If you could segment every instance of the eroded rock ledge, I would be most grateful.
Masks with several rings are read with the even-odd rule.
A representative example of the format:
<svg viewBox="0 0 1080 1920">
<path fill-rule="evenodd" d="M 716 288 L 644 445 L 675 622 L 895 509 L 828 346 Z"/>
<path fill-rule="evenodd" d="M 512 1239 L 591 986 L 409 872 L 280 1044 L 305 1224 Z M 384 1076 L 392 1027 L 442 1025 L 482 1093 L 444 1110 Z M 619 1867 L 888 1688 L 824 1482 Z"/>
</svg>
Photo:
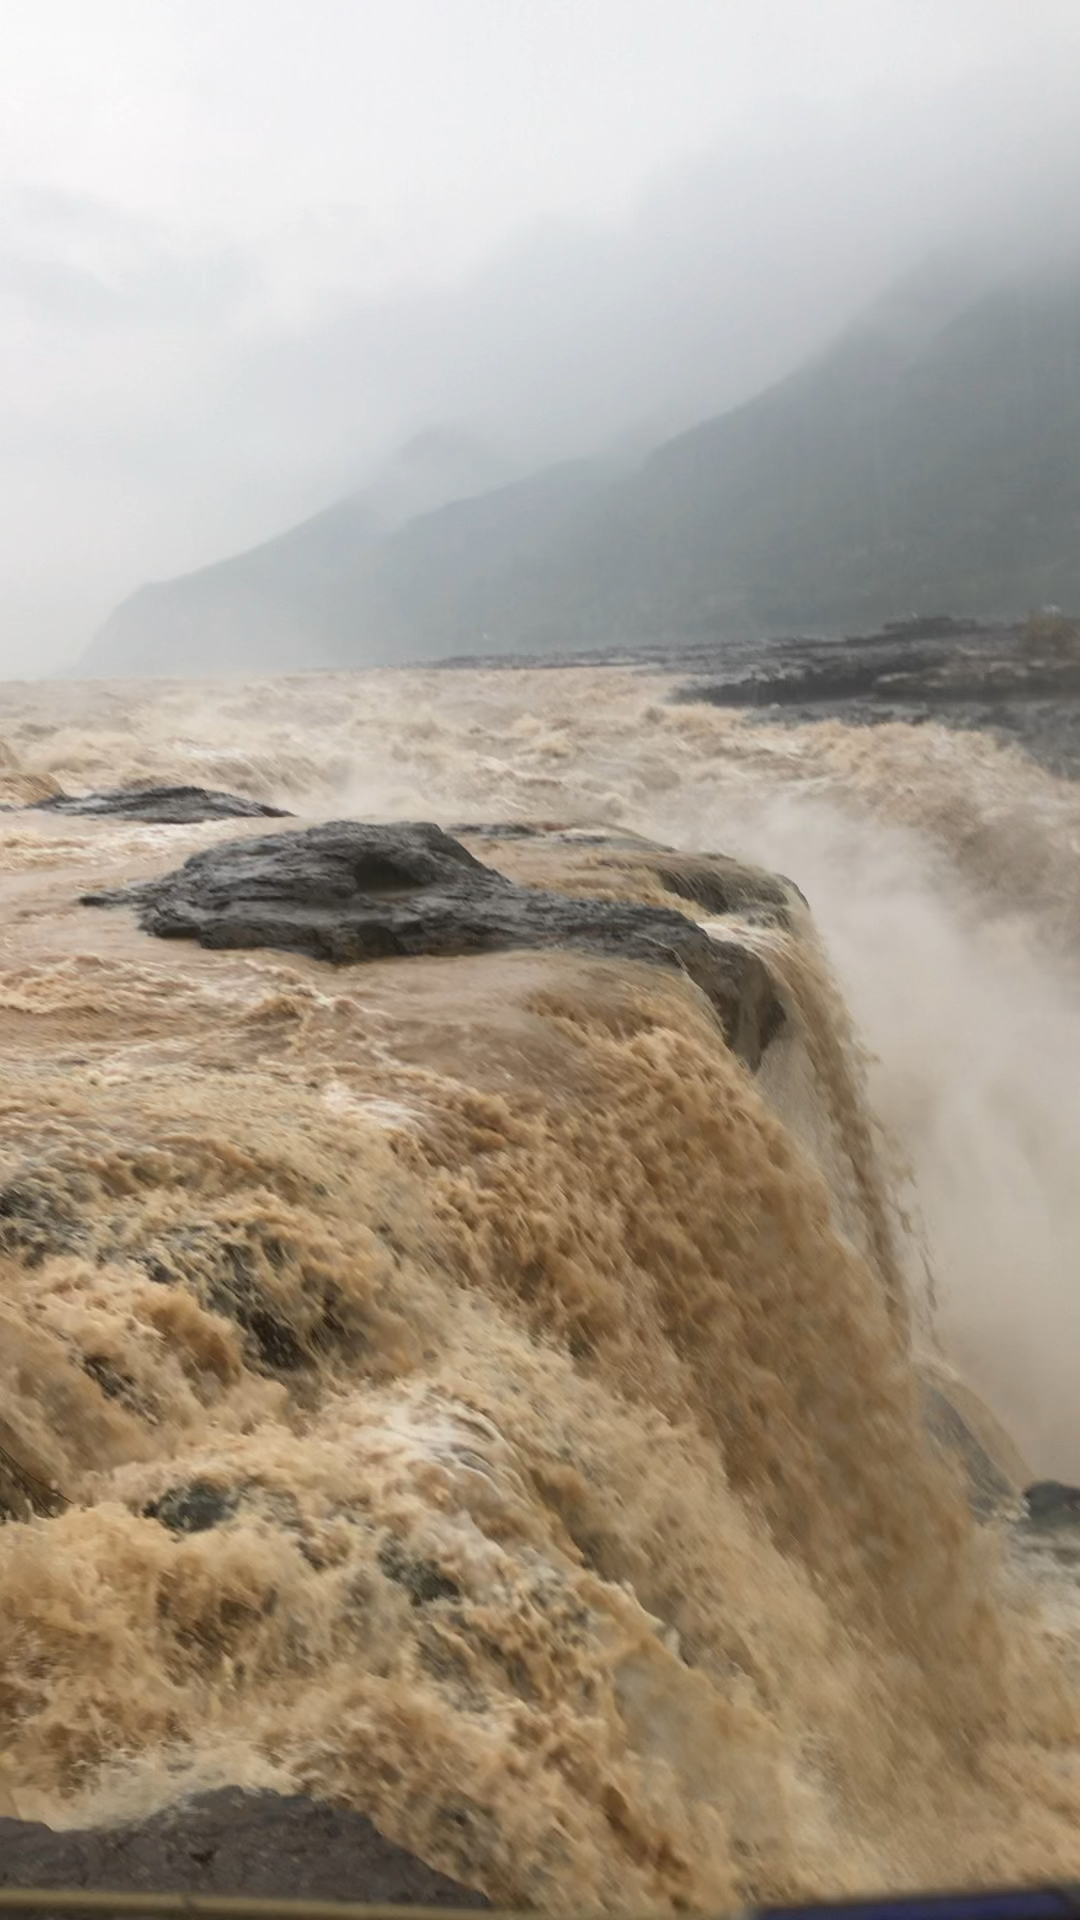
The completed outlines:
<svg viewBox="0 0 1080 1920">
<path fill-rule="evenodd" d="M 305 1799 L 231 1789 L 210 1793 L 133 1825 L 82 1831 L 56 1831 L 38 1823 L 0 1818 L 0 1886 L 24 1889 L 55 1888 L 102 1889 L 112 1892 L 180 1892 L 253 1898 L 336 1899 L 367 1903 L 482 1909 L 491 1905 L 484 1896 L 454 1882 L 383 1838 L 365 1816 Z"/>
<path fill-rule="evenodd" d="M 150 785 L 74 795 L 58 793 L 33 803 L 33 810 L 79 816 L 123 818 L 157 824 L 185 825 L 222 818 L 288 817 L 287 810 L 245 797 L 189 785 Z"/>
<path fill-rule="evenodd" d="M 428 822 L 383 826 L 339 820 L 300 831 L 234 841 L 201 851 L 162 878 L 81 897 L 88 906 L 134 906 L 143 929 L 160 938 L 190 938 L 209 948 L 278 948 L 340 965 L 394 956 L 453 955 L 514 948 L 562 948 L 674 967 L 692 979 L 714 1006 L 730 1046 L 753 1069 L 785 1018 L 783 1006 L 765 962 L 745 945 L 715 942 L 679 910 L 616 900 L 590 899 L 518 884 L 473 856 L 460 842 Z M 651 870 L 669 892 L 700 900 L 709 910 L 783 923 L 792 903 L 784 882 L 732 863 L 712 863 L 695 875 L 685 861 L 656 849 Z"/>
</svg>

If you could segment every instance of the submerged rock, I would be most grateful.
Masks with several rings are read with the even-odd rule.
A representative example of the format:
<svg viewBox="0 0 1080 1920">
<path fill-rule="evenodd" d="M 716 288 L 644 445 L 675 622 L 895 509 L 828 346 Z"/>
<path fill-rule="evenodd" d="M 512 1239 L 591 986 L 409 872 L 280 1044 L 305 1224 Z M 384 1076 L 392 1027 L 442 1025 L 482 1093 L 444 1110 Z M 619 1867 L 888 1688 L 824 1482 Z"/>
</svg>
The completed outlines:
<svg viewBox="0 0 1080 1920">
<path fill-rule="evenodd" d="M 0 1252 L 15 1256 L 31 1267 L 39 1266 L 49 1256 L 72 1252 L 83 1244 L 87 1233 L 78 1216 L 78 1191 L 66 1191 L 63 1185 L 50 1178 L 51 1169 L 44 1164 L 38 1168 L 29 1167 L 20 1176 L 0 1184 Z"/>
<path fill-rule="evenodd" d="M 7 1420 L 0 1416 L 0 1525 L 12 1520 L 26 1520 L 35 1515 L 52 1516 L 62 1512 L 68 1502 L 52 1478 L 47 1465 L 36 1456 L 22 1435 L 16 1433 Z"/>
<path fill-rule="evenodd" d="M 730 1045 L 752 1069 L 785 1019 L 783 1006 L 764 961 L 744 945 L 716 942 L 678 910 L 619 901 L 593 900 L 517 884 L 481 862 L 434 824 L 414 823 L 380 826 L 344 821 L 206 848 L 160 879 L 82 897 L 85 905 L 135 907 L 143 929 L 161 938 L 192 938 L 208 948 L 273 947 L 341 965 L 392 956 L 453 955 L 513 948 L 571 948 L 607 957 L 665 965 L 682 971 L 706 994 L 718 1015 Z M 772 878 L 761 910 L 774 920 L 783 906 L 782 884 Z M 734 876 L 748 873 L 731 862 L 740 911 L 749 905 L 747 883 L 736 889 Z"/>
<path fill-rule="evenodd" d="M 191 785 L 153 786 L 124 788 L 80 795 L 55 794 L 34 803 L 34 809 L 67 815 L 110 816 L 160 824 L 186 825 L 219 818 L 290 817 L 287 810 L 241 796 Z"/>
<path fill-rule="evenodd" d="M 192 1220 L 180 1228 L 163 1230 L 150 1245 L 134 1256 L 157 1285 L 183 1284 L 207 1309 L 234 1322 L 244 1335 L 245 1361 L 253 1370 L 278 1376 L 314 1365 L 332 1349 L 353 1357 L 366 1346 L 370 1331 L 354 1306 L 343 1299 L 331 1275 L 297 1257 L 297 1249 L 286 1247 L 272 1231 L 260 1231 L 256 1225 Z"/>
<path fill-rule="evenodd" d="M 397 1540 L 392 1537 L 384 1541 L 379 1553 L 379 1565 L 388 1578 L 406 1589 L 414 1606 L 418 1607 L 439 1599 L 460 1598 L 461 1588 L 458 1582 L 431 1559 L 408 1555 Z"/>
<path fill-rule="evenodd" d="M 805 896 L 793 882 L 784 876 L 762 872 L 745 866 L 736 860 L 717 855 L 707 857 L 669 853 L 650 861 L 652 871 L 668 892 L 695 903 L 713 915 L 736 915 L 754 924 L 788 924 L 793 897 L 807 905 Z"/>
<path fill-rule="evenodd" d="M 143 1509 L 145 1517 L 156 1519 L 170 1531 L 179 1534 L 188 1534 L 206 1531 L 220 1524 L 236 1511 L 237 1497 L 234 1491 L 197 1478 L 186 1485 L 171 1488 L 157 1500 L 150 1503 Z"/>
<path fill-rule="evenodd" d="M 37 1823 L 0 1817 L 0 1886 L 30 1889 L 58 1887 L 117 1892 L 183 1892 L 230 1897 L 343 1900 L 366 1903 L 483 1909 L 490 1905 L 484 1896 L 447 1878 L 382 1837 L 365 1816 L 295 1797 L 232 1788 L 210 1793 L 132 1825 L 91 1830 L 54 1830 Z"/>
</svg>

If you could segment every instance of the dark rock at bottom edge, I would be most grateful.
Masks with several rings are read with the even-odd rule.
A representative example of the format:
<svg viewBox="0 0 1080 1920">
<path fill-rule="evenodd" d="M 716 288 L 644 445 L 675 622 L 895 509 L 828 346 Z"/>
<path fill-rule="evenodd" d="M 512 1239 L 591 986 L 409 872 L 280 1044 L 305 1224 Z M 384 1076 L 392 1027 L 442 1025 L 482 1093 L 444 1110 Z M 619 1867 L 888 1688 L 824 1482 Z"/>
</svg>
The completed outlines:
<svg viewBox="0 0 1080 1920">
<path fill-rule="evenodd" d="M 461 1886 L 383 1838 L 365 1816 L 302 1798 L 228 1788 L 203 1795 L 130 1826 L 60 1832 L 37 1823 L 0 1818 L 0 1886 L 7 1888 L 106 1890 L 110 1892 L 172 1892 L 259 1898 L 334 1899 L 366 1903 L 483 1909 L 491 1905 L 483 1895 Z"/>
</svg>

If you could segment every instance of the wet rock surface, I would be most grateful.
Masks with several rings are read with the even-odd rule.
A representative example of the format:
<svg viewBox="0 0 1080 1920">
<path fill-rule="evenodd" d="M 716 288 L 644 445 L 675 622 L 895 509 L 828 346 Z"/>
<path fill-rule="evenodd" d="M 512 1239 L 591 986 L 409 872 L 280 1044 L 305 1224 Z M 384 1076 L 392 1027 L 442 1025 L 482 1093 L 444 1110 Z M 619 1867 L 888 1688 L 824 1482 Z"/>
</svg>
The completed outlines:
<svg viewBox="0 0 1080 1920">
<path fill-rule="evenodd" d="M 708 997 L 734 1050 L 753 1069 L 786 1015 L 770 974 L 761 957 L 735 942 L 717 943 L 676 909 L 578 897 L 517 884 L 475 858 L 461 843 L 428 822 L 378 826 L 342 820 L 295 832 L 225 843 L 194 855 L 179 868 L 153 881 L 83 896 L 84 905 L 135 907 L 141 927 L 159 938 L 190 938 L 209 948 L 278 948 L 340 965 L 394 956 L 453 955 L 520 948 L 580 950 L 605 957 L 659 964 L 684 972 Z M 791 904 L 783 883 L 768 875 L 758 880 L 737 863 L 711 863 L 708 908 L 782 922 Z M 676 858 L 666 863 L 688 891 L 698 883 Z"/>
<path fill-rule="evenodd" d="M 299 1798 L 225 1788 L 130 1826 L 82 1831 L 56 1831 L 36 1823 L 0 1817 L 0 1887 L 21 1889 L 70 1888 L 116 1892 L 183 1892 L 230 1897 L 327 1900 L 481 1909 L 490 1905 L 483 1896 L 450 1880 L 383 1838 L 366 1817 Z"/>
<path fill-rule="evenodd" d="M 210 1311 L 234 1322 L 244 1335 L 245 1362 L 255 1371 L 280 1377 L 311 1366 L 334 1349 L 355 1359 L 369 1332 L 355 1309 L 342 1300 L 331 1277 L 315 1268 L 302 1272 L 295 1247 L 286 1246 L 273 1234 L 249 1224 L 193 1220 L 180 1229 L 162 1231 L 149 1246 L 133 1254 L 154 1283 L 163 1286 L 182 1285 Z"/>
<path fill-rule="evenodd" d="M 1015 1490 L 1008 1477 L 953 1400 L 939 1386 L 924 1383 L 923 1396 L 924 1419 L 929 1434 L 946 1455 L 958 1463 L 963 1473 L 969 1505 L 978 1519 L 990 1519 L 1015 1500 Z"/>
<path fill-rule="evenodd" d="M 47 1476 L 47 1469 L 43 1463 L 31 1459 L 22 1436 L 15 1433 L 0 1415 L 0 1526 L 10 1521 L 25 1521 L 36 1515 L 51 1516 L 61 1512 L 67 1503 L 60 1491 Z"/>
<path fill-rule="evenodd" d="M 124 788 L 80 795 L 58 794 L 35 803 L 33 810 L 68 815 L 114 817 L 160 824 L 186 825 L 214 819 L 267 817 L 278 818 L 290 817 L 287 810 L 241 796 L 195 786 L 180 785 Z"/>
<path fill-rule="evenodd" d="M 1011 1529 L 1010 1547 L 1019 1564 L 1031 1573 L 1059 1579 L 1063 1576 L 1074 1590 L 1080 1570 L 1080 1488 L 1055 1481 L 1039 1481 L 1029 1485 L 1023 1490 Z"/>
<path fill-rule="evenodd" d="M 1024 1522 L 1027 1526 L 1041 1530 L 1053 1529 L 1062 1526 L 1080 1529 L 1080 1488 L 1055 1481 L 1034 1482 L 1023 1494 Z"/>
<path fill-rule="evenodd" d="M 195 1480 L 186 1485 L 171 1488 L 157 1500 L 149 1503 L 143 1510 L 145 1517 L 157 1519 L 165 1528 L 176 1534 L 191 1534 L 209 1530 L 227 1520 L 236 1510 L 237 1496 L 231 1489 L 219 1487 L 205 1480 Z"/>
<path fill-rule="evenodd" d="M 942 616 L 892 623 L 880 632 L 837 639 L 795 638 L 769 640 L 751 651 L 733 648 L 724 663 L 724 678 L 709 678 L 705 662 L 694 662 L 695 678 L 682 688 L 680 699 L 754 711 L 763 722 L 795 724 L 833 719 L 852 725 L 937 722 L 955 729 L 989 731 L 1004 742 L 1019 745 L 1051 773 L 1080 778 L 1080 650 L 1073 646 L 1041 648 L 1026 626 L 987 624 Z"/>
</svg>

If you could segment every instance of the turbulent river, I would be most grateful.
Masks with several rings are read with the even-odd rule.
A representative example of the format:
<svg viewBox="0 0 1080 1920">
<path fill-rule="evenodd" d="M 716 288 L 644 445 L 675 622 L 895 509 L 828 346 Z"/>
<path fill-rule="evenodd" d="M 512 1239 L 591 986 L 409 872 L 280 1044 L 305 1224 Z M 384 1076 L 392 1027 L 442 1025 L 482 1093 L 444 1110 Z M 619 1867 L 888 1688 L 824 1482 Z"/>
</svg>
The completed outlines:
<svg viewBox="0 0 1080 1920">
<path fill-rule="evenodd" d="M 390 1838 L 504 1905 L 702 1908 L 873 1887 L 1080 1874 L 1080 1609 L 1069 1581 L 1017 1553 L 1004 1522 L 976 1523 L 959 1472 L 926 1436 L 922 1395 L 932 1379 L 962 1399 L 1005 1480 L 1080 1478 L 1080 991 L 1080 791 L 983 738 L 922 727 L 772 729 L 712 708 L 670 703 L 671 683 L 650 672 L 570 670 L 324 675 L 255 682 L 8 686 L 0 726 L 0 1061 L 0 1584 L 0 1793 L 22 1816 L 68 1826 L 135 1817 L 220 1781 L 298 1790 L 367 1812 Z M 629 836 L 748 861 L 791 877 L 810 905 L 789 927 L 713 925 L 761 953 L 790 1016 L 755 1074 L 729 1050 L 699 991 L 673 968 L 535 950 L 333 967 L 271 950 L 212 952 L 79 904 L 80 893 L 166 872 L 194 851 L 268 829 L 258 820 L 171 827 L 23 811 L 34 798 L 140 781 L 192 781 L 293 809 L 298 827 L 326 819 L 549 823 L 578 836 L 464 841 L 511 878 L 587 896 L 674 904 L 710 928 L 708 905 L 673 899 L 634 857 Z M 182 1502 L 203 1502 L 216 1525 L 162 1525 Z"/>
</svg>

